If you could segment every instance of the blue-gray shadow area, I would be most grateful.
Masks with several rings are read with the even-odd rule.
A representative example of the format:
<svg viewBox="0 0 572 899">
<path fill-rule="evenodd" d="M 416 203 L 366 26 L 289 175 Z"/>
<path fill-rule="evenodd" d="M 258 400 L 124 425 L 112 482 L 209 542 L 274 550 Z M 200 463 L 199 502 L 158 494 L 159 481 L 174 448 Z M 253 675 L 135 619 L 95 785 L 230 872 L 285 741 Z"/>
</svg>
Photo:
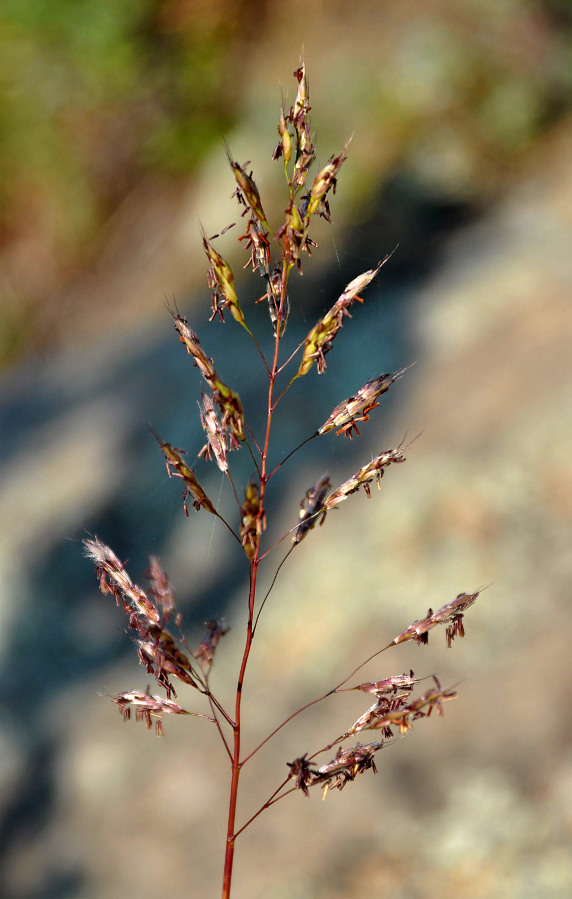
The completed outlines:
<svg viewBox="0 0 572 899">
<path fill-rule="evenodd" d="M 219 493 L 221 474 L 213 463 L 193 462 L 204 441 L 196 405 L 202 385 L 201 377 L 172 328 L 166 311 L 164 328 L 158 336 L 98 371 L 87 383 L 84 377 L 58 391 L 42 367 L 6 381 L 0 397 L 4 466 L 34 445 L 43 428 L 95 401 L 101 409 L 112 403 L 120 432 L 119 487 L 97 509 L 85 508 L 65 540 L 45 540 L 43 550 L 24 567 L 19 582 L 30 604 L 15 620 L 1 663 L 3 715 L 8 715 L 26 758 L 21 784 L 17 784 L 10 804 L 0 810 L 0 866 L 13 846 L 50 826 L 58 742 L 45 732 L 41 711 L 60 691 L 100 673 L 103 687 L 106 667 L 128 655 L 136 656 L 122 611 L 117 609 L 117 628 L 106 640 L 80 642 L 71 623 L 79 604 L 110 601 L 94 594 L 94 568 L 82 557 L 80 539 L 96 532 L 127 565 L 132 578 L 140 583 L 150 555 L 165 556 L 175 527 L 181 516 L 181 481 L 166 481 L 162 455 L 147 426 L 149 421 L 164 440 L 187 450 L 187 458 L 212 499 Z M 365 305 L 355 304 L 327 359 L 328 371 L 319 377 L 315 368 L 286 394 L 274 421 L 271 469 L 293 448 L 315 432 L 338 402 L 353 394 L 367 379 L 420 361 L 421 349 L 413 343 L 409 301 L 438 262 L 440 250 L 450 234 L 465 224 L 477 211 L 425 198 L 404 176 L 397 176 L 381 190 L 376 217 L 357 226 L 343 252 L 344 263 L 333 266 L 318 283 L 312 274 L 312 261 L 305 259 L 303 278 L 292 277 L 292 311 L 285 337 L 283 359 L 296 347 L 351 280 L 399 244 L 399 248 L 367 291 Z M 229 318 L 225 324 L 206 322 L 206 296 L 199 316 L 179 297 L 180 312 L 188 317 L 223 380 L 240 393 L 247 421 L 258 439 L 262 438 L 267 399 L 263 364 L 247 334 Z M 374 424 L 368 422 L 360 439 L 352 441 L 330 434 L 307 443 L 272 482 L 272 507 L 290 509 L 294 527 L 302 497 L 290 495 L 289 473 L 296 464 L 309 471 L 308 486 L 332 464 L 348 466 L 348 477 L 369 455 Z M 222 561 L 216 560 L 207 586 L 175 585 L 187 632 L 200 633 L 203 620 L 226 614 L 229 592 L 249 583 L 243 550 L 237 544 Z M 82 885 L 82 871 L 64 869 L 54 860 L 53 877 L 28 899 L 70 895 Z M 375 434 L 387 432 L 395 402 L 402 402 L 405 379 L 394 386 L 375 413 Z M 255 471 L 253 460 L 244 449 L 232 455 L 233 474 L 239 494 Z M 249 323 L 257 334 L 265 334 L 270 347 L 271 333 L 265 302 L 252 306 L 245 300 Z M 189 551 L 192 555 L 192 535 L 208 516 L 190 507 Z M 242 278 L 238 294 L 248 296 L 253 284 Z M 253 287 L 257 298 L 264 289 L 260 281 Z"/>
</svg>

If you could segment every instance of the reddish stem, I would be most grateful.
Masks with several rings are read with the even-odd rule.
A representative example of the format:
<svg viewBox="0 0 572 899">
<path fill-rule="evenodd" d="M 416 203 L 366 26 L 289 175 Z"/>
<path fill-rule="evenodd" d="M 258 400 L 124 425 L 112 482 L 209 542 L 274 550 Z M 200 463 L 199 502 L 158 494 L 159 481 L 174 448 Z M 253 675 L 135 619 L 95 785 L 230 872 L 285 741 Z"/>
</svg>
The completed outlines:
<svg viewBox="0 0 572 899">
<path fill-rule="evenodd" d="M 229 899 L 230 895 L 236 838 L 235 827 L 239 778 L 243 763 L 240 759 L 241 735 L 241 708 L 243 685 L 254 634 L 253 622 L 258 568 L 260 561 L 259 555 L 260 545 L 258 543 L 251 565 L 248 620 L 245 645 L 237 683 L 233 732 L 234 736 L 233 743 L 231 777 L 225 858 L 222 895 L 222 899 Z M 269 371 L 269 380 L 266 431 L 261 456 L 259 507 L 259 516 L 263 517 L 266 484 L 268 480 L 267 473 L 268 450 L 273 411 L 273 398 L 274 386 L 277 374 L 280 342 L 280 320 L 284 302 L 288 269 L 284 263 L 282 275 L 282 298 L 276 331 L 274 353 L 272 367 Z"/>
<path fill-rule="evenodd" d="M 232 758 L 232 766 L 225 860 L 222 895 L 222 899 L 229 899 L 231 886 L 235 843 L 236 837 L 234 833 L 238 792 L 238 784 L 241 767 L 240 758 L 241 723 L 241 707 L 242 691 L 247 663 L 252 643 L 253 632 L 252 623 L 252 614 L 255 596 L 258 561 L 255 557 L 252 563 L 250 592 L 249 597 L 249 614 L 245 647 L 237 685 L 235 709 L 234 740 Z"/>
</svg>

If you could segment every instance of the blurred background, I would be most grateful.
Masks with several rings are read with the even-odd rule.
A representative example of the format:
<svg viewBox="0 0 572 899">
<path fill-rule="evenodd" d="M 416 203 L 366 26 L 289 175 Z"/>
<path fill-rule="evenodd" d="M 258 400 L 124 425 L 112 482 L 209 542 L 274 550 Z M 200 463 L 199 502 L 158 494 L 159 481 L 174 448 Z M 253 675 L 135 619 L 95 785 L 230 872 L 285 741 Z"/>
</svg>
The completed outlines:
<svg viewBox="0 0 572 899">
<path fill-rule="evenodd" d="M 304 48 L 320 165 L 354 136 L 332 205 L 333 226 L 317 228 L 318 249 L 292 284 L 288 345 L 294 348 L 351 279 L 399 246 L 336 341 L 325 376 L 313 372 L 287 396 L 275 435 L 275 461 L 321 424 L 334 406 L 373 376 L 415 362 L 352 442 L 329 436 L 308 445 L 274 482 L 268 540 L 295 525 L 303 492 L 326 470 L 337 485 L 374 454 L 422 433 L 372 498 L 355 495 L 299 546 L 282 573 L 265 612 L 244 693 L 251 746 L 297 707 L 325 691 L 429 608 L 490 583 L 466 618 L 467 637 L 446 650 L 443 633 L 433 630 L 428 647 L 399 646 L 366 667 L 363 680 L 414 670 L 459 688 L 459 700 L 378 755 L 378 776 L 368 773 L 339 793 L 292 796 L 265 814 L 238 842 L 234 896 L 287 899 L 353 899 L 359 897 L 564 897 L 572 894 L 572 690 L 570 590 L 572 571 L 572 9 L 567 0 L 357 0 L 353 3 L 204 0 L 5 0 L 0 21 L 2 204 L 0 260 L 1 445 L 0 644 L 2 723 L 0 731 L 0 893 L 8 899 L 218 896 L 220 890 L 227 794 L 225 758 L 209 726 L 198 719 L 167 719 L 162 741 L 134 722 L 124 726 L 106 695 L 147 685 L 119 610 L 101 594 L 79 542 L 86 533 L 99 533 L 141 583 L 150 552 L 159 556 L 172 579 L 190 643 L 200 643 L 205 618 L 224 614 L 232 629 L 220 647 L 211 683 L 230 699 L 245 624 L 245 559 L 206 513 L 183 515 L 178 482 L 169 481 L 147 423 L 193 458 L 203 444 L 197 406 L 201 379 L 177 339 L 164 303 L 175 298 L 225 379 L 241 393 L 248 420 L 259 427 L 260 365 L 232 320 L 212 323 L 198 222 L 212 235 L 238 218 L 223 138 L 241 164 L 249 160 L 275 226 L 285 205 L 280 165 L 271 163 L 282 94 L 289 109 Z M 368 707 L 352 694 L 324 703 L 279 733 L 245 772 L 239 818 L 246 821 L 286 775 L 285 762 L 323 746 Z M 256 276 L 237 277 L 240 300 L 257 332 L 270 334 Z M 198 461 L 196 473 L 220 508 L 233 511 L 217 468 Z M 216 244 L 240 273 L 244 259 L 235 228 Z M 239 485 L 251 475 L 248 458 L 234 454 Z"/>
</svg>

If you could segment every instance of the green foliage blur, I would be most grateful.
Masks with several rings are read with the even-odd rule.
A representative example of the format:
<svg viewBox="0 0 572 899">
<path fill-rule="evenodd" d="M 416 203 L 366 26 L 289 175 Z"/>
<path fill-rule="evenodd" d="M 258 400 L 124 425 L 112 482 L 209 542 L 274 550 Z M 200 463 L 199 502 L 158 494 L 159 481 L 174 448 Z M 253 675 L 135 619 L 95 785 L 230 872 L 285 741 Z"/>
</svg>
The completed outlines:
<svg viewBox="0 0 572 899">
<path fill-rule="evenodd" d="M 223 18 L 215 14 L 189 20 L 182 5 L 161 3 L 154 0 L 6 0 L 0 32 L 0 61 L 4 101 L 0 113 L 4 176 L 0 196 L 9 217 L 24 213 L 25 197 L 39 192 L 41 205 L 57 200 L 57 231 L 59 240 L 89 240 L 99 220 L 143 169 L 155 169 L 163 172 L 188 173 L 196 168 L 214 136 L 228 125 L 233 93 L 223 81 L 221 64 L 230 34 Z"/>
</svg>

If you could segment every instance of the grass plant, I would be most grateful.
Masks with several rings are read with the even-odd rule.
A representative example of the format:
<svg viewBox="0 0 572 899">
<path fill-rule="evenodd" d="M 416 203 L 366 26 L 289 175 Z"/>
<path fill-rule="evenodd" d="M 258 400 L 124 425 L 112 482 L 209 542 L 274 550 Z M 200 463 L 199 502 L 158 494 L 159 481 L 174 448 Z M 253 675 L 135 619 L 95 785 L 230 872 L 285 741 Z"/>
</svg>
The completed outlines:
<svg viewBox="0 0 572 899">
<path fill-rule="evenodd" d="M 464 637 L 464 615 L 480 593 L 461 593 L 437 611 L 432 610 L 356 664 L 354 670 L 320 696 L 312 698 L 273 728 L 258 745 L 250 746 L 242 705 L 245 677 L 263 613 L 279 574 L 283 574 L 301 541 L 334 510 L 363 489 L 370 500 L 372 483 L 379 488 L 388 468 L 405 462 L 405 445 L 382 450 L 345 481 L 334 488 L 327 474 L 319 474 L 301 501 L 299 518 L 279 541 L 269 546 L 265 539 L 267 520 L 276 511 L 267 507 L 267 487 L 272 480 L 283 476 L 284 463 L 306 443 L 334 434 L 345 439 L 359 436 L 359 428 L 380 404 L 381 398 L 406 370 L 379 374 L 337 405 L 307 439 L 275 465 L 270 463 L 274 420 L 284 396 L 315 367 L 320 375 L 326 371 L 326 359 L 356 302 L 363 303 L 362 293 L 379 274 L 389 256 L 355 277 L 294 350 L 285 350 L 284 336 L 290 316 L 297 315 L 288 298 L 289 279 L 302 271 L 302 262 L 317 246 L 309 233 L 317 215 L 330 221 L 330 205 L 350 142 L 315 173 L 316 148 L 310 122 L 308 83 L 304 62 L 296 71 L 296 99 L 288 111 L 282 106 L 278 127 L 279 140 L 272 157 L 283 165 L 286 188 L 286 210 L 278 228 L 273 229 L 252 173 L 226 150 L 245 231 L 238 237 L 248 255 L 247 264 L 264 284 L 255 290 L 256 301 L 268 307 L 268 328 L 264 337 L 251 330 L 249 307 L 238 299 L 232 268 L 214 246 L 215 237 L 201 236 L 209 266 L 207 282 L 211 290 L 214 326 L 245 329 L 252 342 L 253 364 L 258 364 L 265 414 L 263 431 L 257 434 L 246 419 L 238 390 L 223 379 L 188 322 L 174 305 L 170 310 L 178 336 L 205 381 L 199 417 L 207 439 L 198 456 L 221 469 L 234 499 L 235 516 L 223 518 L 199 481 L 184 452 L 153 432 L 165 459 L 169 474 L 183 482 L 184 513 L 217 516 L 242 548 L 249 573 L 249 593 L 244 599 L 244 628 L 230 638 L 223 619 L 207 621 L 205 638 L 196 649 L 187 644 L 169 580 L 158 559 L 151 557 L 146 591 L 133 582 L 116 554 L 97 536 L 84 540 L 86 554 L 95 564 L 103 594 L 110 593 L 127 614 L 140 661 L 162 692 L 128 690 L 111 697 L 126 720 L 132 715 L 161 736 L 166 715 L 198 716 L 211 726 L 224 748 L 228 764 L 228 813 L 225 853 L 222 868 L 222 898 L 231 895 L 235 850 L 240 837 L 262 815 L 292 793 L 341 790 L 368 770 L 375 773 L 379 753 L 387 743 L 408 732 L 415 721 L 442 714 L 444 703 L 456 697 L 455 690 L 443 688 L 435 676 L 426 690 L 412 671 L 390 675 L 380 670 L 379 680 L 359 682 L 358 672 L 383 653 L 407 640 L 426 645 L 430 630 L 443 625 L 448 647 L 456 636 Z M 340 734 L 331 734 L 326 743 L 289 761 L 282 759 L 277 781 L 264 803 L 248 820 L 238 820 L 240 774 L 245 765 L 255 765 L 258 751 L 295 717 L 333 695 L 360 690 L 368 708 Z M 222 638 L 242 640 L 242 654 L 232 708 L 224 705 L 210 676 Z M 256 476 L 241 488 L 232 474 L 232 459 L 235 452 L 249 453 Z M 185 687 L 185 699 L 178 699 L 179 684 Z"/>
</svg>

